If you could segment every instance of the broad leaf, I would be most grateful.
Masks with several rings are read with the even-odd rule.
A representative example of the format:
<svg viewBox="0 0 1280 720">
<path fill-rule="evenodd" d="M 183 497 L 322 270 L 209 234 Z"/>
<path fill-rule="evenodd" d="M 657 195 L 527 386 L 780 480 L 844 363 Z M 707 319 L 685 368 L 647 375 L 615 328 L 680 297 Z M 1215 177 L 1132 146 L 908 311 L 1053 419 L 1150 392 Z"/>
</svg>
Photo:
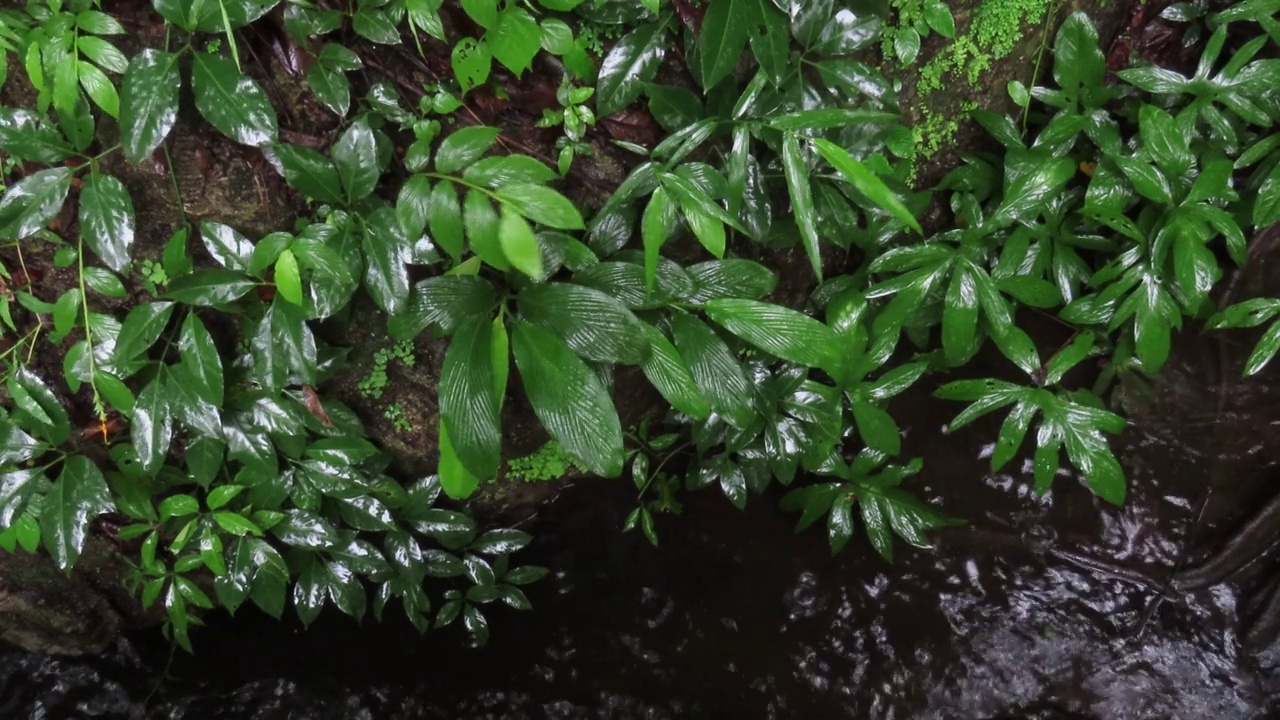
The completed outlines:
<svg viewBox="0 0 1280 720">
<path fill-rule="evenodd" d="M 731 332 L 772 355 L 798 364 L 825 369 L 834 375 L 840 360 L 840 341 L 834 332 L 824 324 L 803 314 L 777 305 L 745 299 L 719 299 L 707 302 L 702 308 L 708 317 Z"/>
<path fill-rule="evenodd" d="M 345 191 L 347 202 L 353 204 L 371 194 L 376 186 L 381 170 L 377 155 L 377 144 L 375 135 L 365 119 L 361 118 L 351 125 L 334 144 L 332 150 L 332 157 Z"/>
<path fill-rule="evenodd" d="M 562 283 L 547 283 L 528 287 L 517 296 L 522 316 L 530 322 L 552 331 L 561 338 L 581 357 L 598 362 L 637 364 L 645 359 L 648 349 L 639 320 L 618 300 L 592 288 Z"/>
<path fill-rule="evenodd" d="M 90 531 L 91 522 L 98 516 L 115 510 L 110 491 L 100 470 L 84 455 L 71 455 L 66 458 L 61 474 L 45 497 L 40 520 L 40 527 L 45 547 L 62 570 L 69 573 L 79 557 Z"/>
<path fill-rule="evenodd" d="M 72 174 L 71 168 L 60 167 L 36 171 L 8 187 L 0 201 L 0 237 L 11 239 L 21 239 L 33 234 L 47 225 L 60 211 L 70 189 Z"/>
<path fill-rule="evenodd" d="M 176 55 L 146 47 L 131 60 L 122 80 L 120 122 L 123 148 L 126 159 L 133 164 L 143 163 L 160 145 L 175 125 L 181 84 Z"/>
<path fill-rule="evenodd" d="M 560 445 L 596 474 L 606 477 L 618 477 L 623 467 L 623 443 L 620 420 L 609 395 L 593 371 L 558 338 L 545 330 L 525 322 L 518 321 L 513 324 L 512 348 L 530 403 L 543 424 Z"/>
<path fill-rule="evenodd" d="M 653 79 L 664 55 L 666 46 L 666 22 L 653 22 L 636 27 L 621 39 L 603 59 L 597 82 L 597 114 L 603 117 L 617 112 L 635 100 L 642 94 L 645 84 Z"/>
<path fill-rule="evenodd" d="M 470 473 L 483 479 L 496 477 L 501 456 L 500 405 L 493 374 L 492 331 L 488 317 L 480 316 L 463 324 L 454 335 L 445 356 L 439 384 L 440 415 L 449 428 L 448 435 L 457 458 Z"/>
<path fill-rule="evenodd" d="M 234 62 L 216 55 L 197 51 L 192 60 L 192 83 L 197 109 L 218 130 L 241 144 L 258 147 L 275 141 L 278 130 L 277 117 L 266 94 L 256 82 L 240 73 Z"/>
<path fill-rule="evenodd" d="M 91 173 L 85 180 L 81 189 L 79 215 L 81 235 L 91 248 L 107 266 L 118 272 L 124 271 L 130 261 L 130 251 L 135 238 L 135 215 L 131 197 L 122 183 L 113 176 Z"/>
</svg>

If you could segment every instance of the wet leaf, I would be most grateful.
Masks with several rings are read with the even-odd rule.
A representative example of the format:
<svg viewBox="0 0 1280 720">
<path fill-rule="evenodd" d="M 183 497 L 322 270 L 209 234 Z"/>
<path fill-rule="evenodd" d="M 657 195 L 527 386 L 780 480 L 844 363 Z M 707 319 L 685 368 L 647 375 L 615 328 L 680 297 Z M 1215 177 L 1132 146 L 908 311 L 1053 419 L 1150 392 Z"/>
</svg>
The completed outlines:
<svg viewBox="0 0 1280 720">
<path fill-rule="evenodd" d="M 563 283 L 546 283 L 528 287 L 519 294 L 518 299 L 522 315 L 529 322 L 552 331 L 580 356 L 597 362 L 639 364 L 646 357 L 648 350 L 639 321 L 620 301 L 592 288 Z"/>
<path fill-rule="evenodd" d="M 149 475 L 154 476 L 163 463 L 168 452 L 172 438 L 172 417 L 170 412 L 164 379 L 158 378 L 148 384 L 138 395 L 130 428 L 130 433 L 142 471 Z"/>
<path fill-rule="evenodd" d="M 21 239 L 33 234 L 44 227 L 58 215 L 70 189 L 72 174 L 71 168 L 59 167 L 37 171 L 8 187 L 0 201 L 0 238 Z"/>
<path fill-rule="evenodd" d="M 580 213 L 569 199 L 553 189 L 538 184 L 513 184 L 500 188 L 496 194 L 501 201 L 529 219 L 548 227 L 564 230 L 577 230 L 584 229 L 584 223 Z"/>
<path fill-rule="evenodd" d="M 541 46 L 541 31 L 536 20 L 524 9 L 514 6 L 510 6 L 498 15 L 496 24 L 486 35 L 486 41 L 490 47 L 494 58 L 505 66 L 519 77 L 528 68 Z"/>
<path fill-rule="evenodd" d="M 801 313 L 773 304 L 743 299 L 720 299 L 707 302 L 702 308 L 707 316 L 721 326 L 755 346 L 775 356 L 798 364 L 825 369 L 834 374 L 839 361 L 839 340 L 832 330 L 820 322 Z"/>
<path fill-rule="evenodd" d="M 14 404 L 13 419 L 43 439 L 56 446 L 66 442 L 70 436 L 70 423 L 65 409 L 54 394 L 41 378 L 25 366 L 20 366 L 8 377 L 8 390 Z"/>
<path fill-rule="evenodd" d="M 68 574 L 78 559 L 86 541 L 92 521 L 98 516 L 115 510 L 107 484 L 100 470 L 87 458 L 81 455 L 72 455 L 66 458 L 61 474 L 45 497 L 40 519 L 40 530 L 46 547 L 59 567 Z"/>
<path fill-rule="evenodd" d="M 913 214 L 906 207 L 894 192 L 890 190 L 879 177 L 854 158 L 843 148 L 820 137 L 812 143 L 822 157 L 853 184 L 856 189 L 877 205 L 889 212 L 901 222 L 922 234 L 922 229 Z"/>
<path fill-rule="evenodd" d="M 454 73 L 458 80 L 464 94 L 486 82 L 490 74 L 492 57 L 488 44 L 470 37 L 466 37 L 456 42 L 451 53 L 451 65 Z"/>
<path fill-rule="evenodd" d="M 640 366 L 651 383 L 676 410 L 688 414 L 695 420 L 704 420 L 710 415 L 710 405 L 675 346 L 658 330 L 645 322 L 642 326 L 650 347 L 649 356 Z"/>
<path fill-rule="evenodd" d="M 544 272 L 541 251 L 532 229 L 523 217 L 511 209 L 511 205 L 503 204 L 498 232 L 502 252 L 512 267 L 535 279 L 542 279 Z"/>
<path fill-rule="evenodd" d="M 135 236 L 135 221 L 133 204 L 130 195 L 121 182 L 112 176 L 94 173 L 85 179 L 80 196 L 80 217 L 81 235 L 90 247 L 108 267 L 119 272 L 123 271 L 130 263 L 130 252 Z"/>
<path fill-rule="evenodd" d="M 180 277 L 170 282 L 166 292 L 166 297 L 183 303 L 206 307 L 222 305 L 236 301 L 258 286 L 257 282 L 239 273 L 228 270 L 204 270 Z"/>
<path fill-rule="evenodd" d="M 492 331 L 488 317 L 482 316 L 461 325 L 453 337 L 446 353 L 440 380 L 439 400 L 441 416 L 447 424 L 453 449 L 458 459 L 471 474 L 483 479 L 496 477 L 501 455 L 500 405 L 493 374 L 492 349 Z"/>
<path fill-rule="evenodd" d="M 224 379 L 221 359 L 212 337 L 195 313 L 189 313 L 183 322 L 178 344 L 181 361 L 188 371 L 189 378 L 194 382 L 196 394 L 205 401 L 216 407 L 222 407 L 224 396 Z"/>
<path fill-rule="evenodd" d="M 804 161 L 797 136 L 793 134 L 784 134 L 782 158 L 787 184 L 796 221 L 799 228 L 805 251 L 815 274 L 820 282 L 822 278 L 822 265 L 820 245 L 816 224 L 817 219 L 809 179 L 809 172 Z"/>
<path fill-rule="evenodd" d="M 381 172 L 381 167 L 378 161 L 376 138 L 366 119 L 362 118 L 351 125 L 334 144 L 332 150 L 332 158 L 345 192 L 347 203 L 353 204 L 373 193 Z"/>
<path fill-rule="evenodd" d="M 403 313 L 389 320 L 389 328 L 393 336 L 399 339 L 411 338 L 428 327 L 439 326 L 443 335 L 451 335 L 462 321 L 477 314 L 491 315 L 497 299 L 494 288 L 488 281 L 475 276 L 457 275 L 433 277 L 418 283 L 414 286 Z"/>
<path fill-rule="evenodd" d="M 411 258 L 412 249 L 409 240 L 405 236 L 391 208 L 384 207 L 367 216 L 362 237 L 362 246 L 366 260 L 365 287 L 383 310 L 392 315 L 398 314 L 405 308 L 409 294 L 409 279 L 407 265 Z"/>
<path fill-rule="evenodd" d="M 755 15 L 745 4 L 731 0 L 714 0 L 707 5 L 699 36 L 700 79 L 703 88 L 709 90 L 730 74 L 740 59 L 746 44 L 752 20 Z"/>
<path fill-rule="evenodd" d="M 16 159 L 48 164 L 60 163 L 74 152 L 60 132 L 34 111 L 18 108 L 0 108 L 0 146 L 4 147 L 7 154 Z"/>
<path fill-rule="evenodd" d="M 724 342 L 707 326 L 690 315 L 680 314 L 672 317 L 671 324 L 675 344 L 681 357 L 691 373 L 703 395 L 709 400 L 712 410 L 722 415 L 735 427 L 744 428 L 750 425 L 755 416 L 755 410 L 751 401 L 752 389 L 737 358 Z"/>
<path fill-rule="evenodd" d="M 240 73 L 233 61 L 208 53 L 196 52 L 192 62 L 192 83 L 197 109 L 218 130 L 241 144 L 258 147 L 275 141 L 278 129 L 277 117 L 266 94 L 256 82 Z"/>
<path fill-rule="evenodd" d="M 624 459 L 621 425 L 610 396 L 591 369 L 571 351 L 560 338 L 534 325 L 519 321 L 513 324 L 512 349 L 530 402 L 542 423 L 561 446 L 596 474 L 606 477 L 616 477 L 621 474 Z"/>
<path fill-rule="evenodd" d="M 330 159 L 311 149 L 286 143 L 280 143 L 270 146 L 282 164 L 285 179 L 289 186 L 309 197 L 319 201 L 342 205 L 344 201 L 342 181 L 336 166 Z"/>
<path fill-rule="evenodd" d="M 497 128 L 481 126 L 474 126 L 460 129 L 446 137 L 441 143 L 436 156 L 436 171 L 450 174 L 459 172 L 469 165 L 479 160 L 495 143 L 499 132 Z"/>
<path fill-rule="evenodd" d="M 665 53 L 666 22 L 655 22 L 638 26 L 622 38 L 603 59 L 596 86 L 597 92 L 596 113 L 601 117 L 612 115 L 625 107 L 638 98 L 644 90 L 645 83 L 651 82 Z"/>
</svg>

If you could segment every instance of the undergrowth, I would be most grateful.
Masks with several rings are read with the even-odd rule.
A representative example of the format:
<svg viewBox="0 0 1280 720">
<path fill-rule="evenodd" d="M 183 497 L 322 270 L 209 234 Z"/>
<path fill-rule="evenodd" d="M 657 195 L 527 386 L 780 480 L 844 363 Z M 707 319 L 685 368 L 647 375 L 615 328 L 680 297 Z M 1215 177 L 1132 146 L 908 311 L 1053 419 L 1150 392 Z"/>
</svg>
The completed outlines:
<svg viewBox="0 0 1280 720">
<path fill-rule="evenodd" d="M 401 0 L 320 5 L 276 0 L 154 1 L 165 43 L 124 52 L 136 39 L 97 0 L 38 0 L 0 12 L 0 44 L 33 102 L 0 109 L 0 143 L 9 161 L 0 208 L 6 408 L 0 423 L 0 546 L 45 552 L 70 572 L 100 516 L 112 513 L 142 603 L 164 605 L 167 633 L 186 649 L 200 610 L 253 604 L 278 617 L 289 603 L 306 623 L 329 604 L 357 618 L 395 601 L 420 630 L 461 620 L 483 642 L 492 603 L 529 607 L 520 587 L 546 572 L 508 562 L 532 538 L 516 530 L 483 530 L 454 504 L 501 473 L 534 481 L 580 468 L 603 477 L 633 476 L 638 503 L 627 523 L 658 542 L 654 515 L 679 509 L 679 494 L 714 485 L 738 507 L 776 482 L 804 528 L 823 519 L 833 551 L 861 532 L 887 560 L 897 539 L 924 547 L 928 531 L 954 521 L 910 491 L 922 461 L 905 456 L 892 399 L 938 372 L 952 378 L 935 395 L 964 404 L 949 428 L 1004 411 L 990 463 L 995 472 L 1021 457 L 1040 492 L 1086 486 L 1110 503 L 1123 503 L 1127 481 L 1109 443 L 1126 424 L 1106 403 L 1116 382 L 1158 374 L 1175 331 L 1192 322 L 1218 328 L 1260 325 L 1280 315 L 1280 300 L 1251 298 L 1217 313 L 1210 294 L 1248 255 L 1247 236 L 1280 220 L 1280 136 L 1273 134 L 1280 70 L 1270 36 L 1227 29 L 1269 21 L 1276 4 L 1252 0 L 1203 19 L 1209 31 L 1195 75 L 1139 64 L 1110 76 L 1093 22 L 1080 13 L 1065 20 L 1019 120 L 975 107 L 970 113 L 1002 150 L 971 153 L 934 188 L 912 193 L 904 183 L 922 133 L 899 123 L 894 87 L 879 68 L 912 63 L 928 34 L 959 38 L 930 63 L 1000 52 L 1047 11 L 1044 2 L 988 2 L 962 30 L 942 2 L 895 0 L 896 19 L 857 13 L 827 1 L 779 6 L 750 0 L 496 3 Z M 237 144 L 258 149 L 309 206 L 294 231 L 251 237 L 213 219 L 181 228 L 159 253 L 140 236 L 131 191 L 104 168 L 163 157 L 187 95 L 204 121 Z M 434 433 L 439 470 L 427 478 L 399 477 L 356 413 L 325 391 L 348 354 L 318 337 L 319 323 L 339 321 L 360 297 L 382 311 L 388 334 L 359 390 L 380 397 L 390 363 L 413 361 L 413 342 L 445 337 L 435 427 L 412 428 L 398 403 L 384 410 L 398 430 Z M 308 88 L 343 124 L 324 151 L 287 140 L 271 96 L 246 70 L 245 29 L 282 5 L 286 31 L 309 55 Z M 543 125 L 564 127 L 555 169 L 479 123 L 468 104 L 493 84 L 528 78 L 540 54 L 556 59 L 558 96 Z M 617 143 L 636 158 L 621 186 L 587 216 L 563 192 L 578 153 L 601 141 L 593 124 L 641 101 L 666 133 L 656 144 Z M 454 78 L 435 79 L 415 105 L 369 72 L 371 52 L 403 43 L 421 55 L 445 46 Z M 504 412 L 514 373 L 553 450 L 503 463 Z M 614 379 L 646 379 L 666 402 L 634 433 L 624 433 L 612 395 Z M 780 270 L 752 259 L 797 246 L 815 291 L 796 302 L 777 294 Z M 987 341 L 1009 364 L 1001 378 L 964 377 Z M 1280 348 L 1280 322 L 1265 333 L 1245 372 L 1258 372 Z M 70 282 L 53 292 L 28 261 L 45 256 Z M 1033 340 L 1028 317 L 1058 319 L 1061 337 Z M 926 231 L 917 220 L 936 201 L 954 222 Z M 693 84 L 659 71 L 685 59 Z M 936 84 L 962 69 L 957 61 L 937 72 Z M 1077 370 L 1106 361 L 1099 377 Z"/>
</svg>

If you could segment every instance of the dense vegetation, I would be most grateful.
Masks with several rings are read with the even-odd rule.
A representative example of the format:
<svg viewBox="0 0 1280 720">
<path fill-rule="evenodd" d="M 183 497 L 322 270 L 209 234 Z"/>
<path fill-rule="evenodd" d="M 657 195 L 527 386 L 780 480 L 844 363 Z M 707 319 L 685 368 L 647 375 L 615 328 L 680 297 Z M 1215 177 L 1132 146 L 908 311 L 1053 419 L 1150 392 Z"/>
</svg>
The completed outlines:
<svg viewBox="0 0 1280 720">
<path fill-rule="evenodd" d="M 279 617 L 289 600 L 308 623 L 329 603 L 356 618 L 396 600 L 419 629 L 461 620 L 483 642 L 487 604 L 529 605 L 520 587 L 546 572 L 507 561 L 531 539 L 519 530 L 482 530 L 454 502 L 503 473 L 504 407 L 517 386 L 554 444 L 521 472 L 537 481 L 577 466 L 605 478 L 629 474 L 639 493 L 629 524 L 658 542 L 653 514 L 678 507 L 678 492 L 714 486 L 739 507 L 775 482 L 791 486 L 781 502 L 807 526 L 824 518 L 833 551 L 849 543 L 858 517 L 873 548 L 889 560 L 894 536 L 923 547 L 929 530 L 954 521 L 908 489 L 921 461 L 905 457 L 890 401 L 934 372 L 960 378 L 988 341 L 1009 364 L 1002 377 L 950 380 L 935 394 L 964 404 L 950 428 L 1004 410 L 991 461 L 993 471 L 1026 454 L 1037 491 L 1078 477 L 1107 502 L 1123 503 L 1126 480 L 1108 442 L 1126 423 L 1106 402 L 1113 387 L 1158 374 L 1183 323 L 1251 328 L 1280 315 L 1280 300 L 1254 298 L 1217 312 L 1214 288 L 1249 256 L 1248 235 L 1280 219 L 1277 1 L 1249 0 L 1212 13 L 1197 2 L 1169 7 L 1200 59 L 1188 69 L 1107 56 L 1088 15 L 1067 16 L 1043 58 L 1044 74 L 1007 87 L 1015 117 L 978 109 L 970 115 L 993 139 L 987 152 L 972 152 L 934 188 L 913 188 L 920 160 L 955 121 L 906 126 L 888 75 L 918 63 L 923 37 L 953 38 L 920 70 L 936 87 L 1057 8 L 1041 3 L 987 3 L 961 31 L 945 2 L 894 0 L 888 16 L 826 0 L 540 0 L 529 2 L 410 0 L 154 0 L 163 44 L 142 47 L 99 0 L 30 0 L 25 8 L 0 10 L 0 47 L 7 52 L 7 95 L 27 104 L 0 108 L 5 190 L 0 202 L 4 399 L 0 423 L 0 545 L 47 553 L 70 572 L 101 515 L 116 517 L 113 538 L 132 561 L 141 602 L 164 606 L 167 632 L 185 648 L 199 608 L 235 609 L 248 601 Z M 267 157 L 305 208 L 292 229 L 252 238 L 215 219 L 183 225 L 165 243 L 141 237 L 129 188 L 104 168 L 117 160 L 161 165 L 187 97 L 208 126 Z M 413 342 L 448 337 L 439 370 L 438 472 L 426 478 L 398 477 L 356 413 L 324 392 L 347 352 L 320 339 L 316 328 L 344 321 L 365 297 L 384 313 L 387 341 L 368 384 L 381 393 L 389 361 L 413 361 Z M 326 147 L 287 142 L 263 76 L 242 50 L 247 29 L 276 19 L 304 58 L 306 87 L 344 126 Z M 515 81 L 554 69 L 554 103 L 537 124 L 563 130 L 551 153 L 525 151 L 500 128 L 476 124 L 469 99 L 501 74 Z M 655 144 L 615 140 L 608 149 L 630 159 L 625 177 L 601 205 L 569 199 L 577 166 L 600 149 L 597 121 L 643 103 L 664 134 Z M 407 44 L 419 57 L 446 56 L 453 74 L 409 97 L 368 64 L 379 48 Z M 626 428 L 614 404 L 614 377 L 646 378 L 665 403 Z M 1245 372 L 1257 373 L 1280 348 L 1280 322 L 1264 334 Z M 70 282 L 41 282 L 36 258 Z M 1055 332 L 1026 331 L 1051 316 Z"/>
</svg>

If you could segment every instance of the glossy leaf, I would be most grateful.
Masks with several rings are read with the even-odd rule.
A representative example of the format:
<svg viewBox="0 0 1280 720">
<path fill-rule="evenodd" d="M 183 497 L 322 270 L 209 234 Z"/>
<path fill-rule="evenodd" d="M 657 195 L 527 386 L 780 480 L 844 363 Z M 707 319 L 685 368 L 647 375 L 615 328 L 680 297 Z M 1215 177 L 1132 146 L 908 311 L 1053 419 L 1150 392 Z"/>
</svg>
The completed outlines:
<svg viewBox="0 0 1280 720">
<path fill-rule="evenodd" d="M 603 59 L 596 85 L 597 93 L 597 114 L 602 117 L 614 114 L 638 98 L 644 90 L 644 85 L 653 79 L 665 53 L 666 22 L 653 22 L 636 27 L 620 39 Z"/>
<path fill-rule="evenodd" d="M 445 356 L 439 384 L 440 414 L 449 429 L 448 435 L 457 458 L 469 473 L 485 480 L 496 477 L 501 455 L 500 404 L 493 375 L 492 334 L 489 319 L 483 316 L 463 323 L 452 338 Z"/>
<path fill-rule="evenodd" d="M 91 523 L 97 516 L 116 510 L 107 483 L 100 470 L 84 455 L 70 455 L 65 461 L 59 477 L 45 497 L 40 519 L 40 531 L 46 548 L 62 571 L 69 573 L 78 559 L 88 537 Z"/>
<path fill-rule="evenodd" d="M 744 4 L 732 0 L 713 0 L 707 6 L 699 37 L 700 79 L 703 88 L 709 90 L 730 74 L 740 58 L 747 42 L 753 15 Z"/>
<path fill-rule="evenodd" d="M 157 378 L 149 383 L 138 395 L 130 428 L 130 433 L 142 471 L 149 475 L 154 476 L 161 466 L 168 453 L 173 434 L 173 421 L 169 406 L 169 399 L 163 378 Z"/>
<path fill-rule="evenodd" d="M 889 212 L 900 221 L 918 233 L 923 233 L 918 221 L 897 196 L 883 182 L 879 177 L 854 158 L 843 148 L 829 141 L 819 138 L 812 143 L 822 157 L 854 185 L 856 189 L 877 205 Z"/>
<path fill-rule="evenodd" d="M 583 220 L 579 212 L 567 198 L 553 189 L 538 184 L 514 184 L 502 187 L 496 193 L 499 199 L 529 219 L 548 227 L 564 230 L 579 230 L 584 228 Z"/>
<path fill-rule="evenodd" d="M 526 288 L 518 297 L 521 314 L 527 321 L 551 331 L 558 336 L 576 353 L 584 358 L 599 362 L 637 364 L 644 360 L 648 351 L 639 320 L 618 300 L 592 288 L 562 283 L 547 283 Z"/>
<path fill-rule="evenodd" d="M 332 158 L 345 192 L 347 202 L 353 204 L 371 194 L 376 186 L 381 170 L 378 160 L 376 138 L 366 119 L 362 118 L 351 125 L 335 142 L 332 149 Z"/>
<path fill-rule="evenodd" d="M 342 181 L 336 166 L 330 159 L 311 149 L 286 143 L 272 145 L 272 150 L 280 160 L 286 182 L 294 189 L 318 201 L 339 204 L 343 204 L 345 200 L 343 192 Z"/>
<path fill-rule="evenodd" d="M 389 314 L 396 315 L 405 308 L 409 293 L 409 280 L 407 264 L 410 260 L 412 249 L 390 207 L 383 207 L 367 217 L 362 238 L 362 246 L 366 260 L 365 287 L 381 308 Z"/>
<path fill-rule="evenodd" d="M 559 338 L 547 331 L 525 322 L 518 321 L 513 324 L 512 349 L 529 400 L 541 422 L 562 447 L 595 473 L 605 477 L 618 477 L 623 465 L 623 442 L 620 421 L 609 395 L 592 370 Z"/>
<path fill-rule="evenodd" d="M 241 144 L 257 147 L 274 142 L 278 131 L 277 117 L 266 94 L 256 82 L 240 73 L 234 62 L 216 55 L 197 51 L 192 60 L 192 83 L 197 109 L 218 130 Z"/>
<path fill-rule="evenodd" d="M 11 239 L 21 239 L 33 234 L 47 225 L 60 211 L 70 189 L 72 174 L 71 168 L 60 167 L 36 171 L 8 187 L 0 201 L 0 237 Z"/>
<path fill-rule="evenodd" d="M 499 131 L 496 127 L 474 126 L 459 129 L 448 136 L 442 141 L 436 155 L 436 170 L 441 173 L 451 174 L 459 172 L 482 157 L 495 144 Z"/>
<path fill-rule="evenodd" d="M 784 135 L 782 158 L 787 184 L 796 221 L 799 228 L 805 251 L 815 274 L 819 280 L 823 279 L 820 243 L 816 225 L 817 219 L 809 179 L 809 172 L 804 160 L 797 135 L 788 133 Z"/>
<path fill-rule="evenodd" d="M 824 324 L 801 313 L 773 304 L 744 299 L 718 299 L 707 302 L 702 308 L 708 317 L 731 332 L 759 348 L 775 356 L 798 364 L 826 369 L 834 374 L 839 358 L 840 343 L 834 332 Z"/>
<path fill-rule="evenodd" d="M 649 356 L 641 365 L 644 374 L 654 386 L 675 409 L 688 415 L 695 420 L 705 420 L 711 412 L 710 403 L 700 389 L 690 370 L 674 345 L 657 329 L 645 323 L 643 329 L 650 346 Z"/>
<path fill-rule="evenodd" d="M 737 358 L 724 342 L 707 326 L 692 316 L 681 314 L 673 317 L 671 321 L 673 337 L 680 356 L 691 373 L 703 395 L 707 398 L 713 411 L 724 416 L 729 423 L 740 428 L 748 427 L 755 416 L 755 410 L 751 401 L 752 389 Z"/>
<path fill-rule="evenodd" d="M 510 265 L 531 278 L 538 279 L 543 278 L 544 270 L 541 251 L 534 233 L 526 220 L 508 205 L 504 204 L 501 210 L 501 216 L 498 232 L 501 249 Z"/>
<path fill-rule="evenodd" d="M 118 272 L 123 272 L 130 262 L 130 253 L 135 237 L 135 215 L 131 197 L 122 183 L 114 177 L 92 173 L 85 179 L 81 189 L 79 215 L 81 235 L 89 246 L 107 266 Z"/>
</svg>

